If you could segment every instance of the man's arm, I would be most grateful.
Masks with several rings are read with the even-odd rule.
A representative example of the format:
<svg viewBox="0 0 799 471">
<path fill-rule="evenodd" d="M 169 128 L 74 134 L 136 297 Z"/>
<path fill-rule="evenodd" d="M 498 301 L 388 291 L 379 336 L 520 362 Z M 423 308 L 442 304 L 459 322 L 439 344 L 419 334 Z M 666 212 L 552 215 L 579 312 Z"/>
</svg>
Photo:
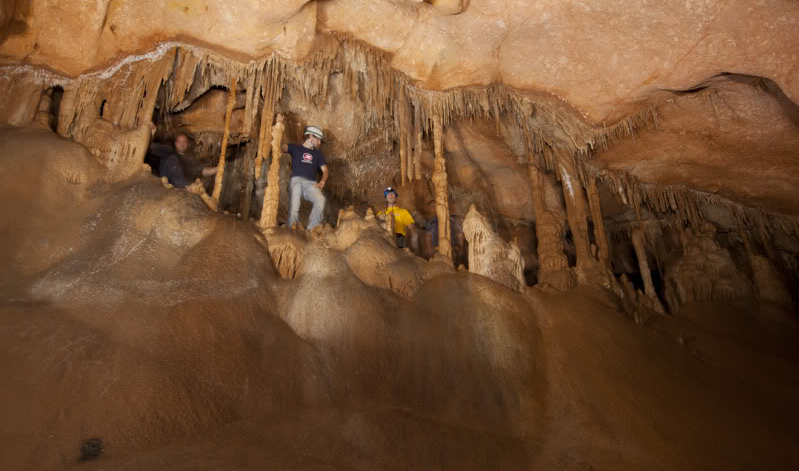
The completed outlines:
<svg viewBox="0 0 799 471">
<path fill-rule="evenodd" d="M 320 189 L 320 190 L 323 189 L 325 185 L 329 175 L 328 169 L 327 165 L 323 165 L 320 167 L 322 171 L 322 179 L 317 183 L 314 186 Z"/>
<path fill-rule="evenodd" d="M 215 175 L 218 171 L 218 166 L 214 166 L 212 167 L 204 167 L 202 171 L 202 176 L 205 177 L 211 176 Z"/>
</svg>

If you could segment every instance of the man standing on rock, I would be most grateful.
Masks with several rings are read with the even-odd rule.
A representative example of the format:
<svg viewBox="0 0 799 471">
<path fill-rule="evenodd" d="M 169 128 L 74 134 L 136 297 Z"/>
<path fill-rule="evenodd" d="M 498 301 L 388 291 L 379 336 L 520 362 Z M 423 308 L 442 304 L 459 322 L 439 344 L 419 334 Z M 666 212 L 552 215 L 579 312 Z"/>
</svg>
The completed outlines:
<svg viewBox="0 0 799 471">
<path fill-rule="evenodd" d="M 300 198 L 310 201 L 313 205 L 307 229 L 311 230 L 320 224 L 326 200 L 322 192 L 329 175 L 328 169 L 323 153 L 318 149 L 324 136 L 322 130 L 315 126 L 309 126 L 305 129 L 303 145 L 291 144 L 281 144 L 281 150 L 292 155 L 292 173 L 290 185 L 290 197 L 288 226 L 291 227 L 298 222 L 299 216 Z M 277 122 L 283 122 L 284 118 L 282 114 L 278 114 L 276 118 Z M 317 170 L 321 170 L 322 174 L 321 180 L 317 181 Z"/>
</svg>

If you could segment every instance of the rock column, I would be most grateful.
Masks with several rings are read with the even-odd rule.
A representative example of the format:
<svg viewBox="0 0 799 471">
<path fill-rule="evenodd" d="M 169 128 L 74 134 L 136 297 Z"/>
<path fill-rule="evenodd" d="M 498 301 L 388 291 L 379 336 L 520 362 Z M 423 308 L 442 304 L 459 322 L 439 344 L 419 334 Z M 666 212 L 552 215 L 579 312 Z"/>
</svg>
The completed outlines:
<svg viewBox="0 0 799 471">
<path fill-rule="evenodd" d="M 229 133 L 231 117 L 236 98 L 237 88 L 237 79 L 233 78 L 231 81 L 226 111 L 223 135 L 221 145 L 220 157 L 212 196 L 216 203 L 219 203 L 224 175 L 226 151 L 229 138 Z"/>
<path fill-rule="evenodd" d="M 549 209 L 547 205 L 545 186 L 546 182 L 546 177 L 531 161 L 528 167 L 533 194 L 533 198 L 536 216 L 536 226 L 537 248 L 539 265 L 538 278 L 539 284 L 548 285 L 561 290 L 571 289 L 574 285 L 573 276 L 569 270 L 568 261 L 564 252 L 563 235 L 563 216 Z"/>
<path fill-rule="evenodd" d="M 587 191 L 592 220 L 594 225 L 594 233 L 598 251 L 598 256 L 599 260 L 606 268 L 610 268 L 610 258 L 609 245 L 607 239 L 607 234 L 604 227 L 604 223 L 601 211 L 601 204 L 595 179 L 590 179 L 588 183 Z"/>
<path fill-rule="evenodd" d="M 568 220 L 576 250 L 578 271 L 582 271 L 595 265 L 591 251 L 587 219 L 586 202 L 581 183 L 576 174 L 576 167 L 573 154 L 565 150 L 558 153 L 558 164 L 561 177 Z"/>
<path fill-rule="evenodd" d="M 264 229 L 277 226 L 277 215 L 280 191 L 279 184 L 279 174 L 281 150 L 281 141 L 284 128 L 284 124 L 279 121 L 271 128 L 272 142 L 272 159 L 267 177 L 267 185 L 265 192 L 261 216 L 259 223 L 260 227 Z"/>
<path fill-rule="evenodd" d="M 644 284 L 644 288 L 645 295 L 654 311 L 664 314 L 664 309 L 657 296 L 651 277 L 651 271 L 649 267 L 646 255 L 646 246 L 644 232 L 640 229 L 634 229 L 631 234 L 634 247 L 638 259 L 639 267 Z"/>
<path fill-rule="evenodd" d="M 434 116 L 434 139 L 435 153 L 434 170 L 432 178 L 435 194 L 436 213 L 438 218 L 438 254 L 445 257 L 451 261 L 452 255 L 450 233 L 450 225 L 448 203 L 448 186 L 446 168 L 446 164 L 443 153 L 443 127 L 440 115 Z"/>
</svg>

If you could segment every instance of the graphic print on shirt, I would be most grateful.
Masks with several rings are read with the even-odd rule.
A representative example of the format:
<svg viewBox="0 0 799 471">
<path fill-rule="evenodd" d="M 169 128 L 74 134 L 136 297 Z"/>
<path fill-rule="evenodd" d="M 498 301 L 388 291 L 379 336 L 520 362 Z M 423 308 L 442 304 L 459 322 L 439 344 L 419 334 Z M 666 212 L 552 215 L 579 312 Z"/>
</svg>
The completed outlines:
<svg viewBox="0 0 799 471">
<path fill-rule="evenodd" d="M 309 153 L 305 153 L 302 155 L 302 159 L 303 163 L 309 164 L 313 164 L 313 158 L 312 154 Z"/>
</svg>

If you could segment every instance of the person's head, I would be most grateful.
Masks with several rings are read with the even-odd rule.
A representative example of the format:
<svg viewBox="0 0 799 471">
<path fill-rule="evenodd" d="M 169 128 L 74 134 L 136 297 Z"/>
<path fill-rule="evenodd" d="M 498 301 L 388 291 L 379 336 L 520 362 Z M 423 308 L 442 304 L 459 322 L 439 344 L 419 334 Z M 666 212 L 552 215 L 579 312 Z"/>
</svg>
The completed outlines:
<svg viewBox="0 0 799 471">
<path fill-rule="evenodd" d="M 322 130 L 319 127 L 313 126 L 306 127 L 304 135 L 305 139 L 305 145 L 311 149 L 315 149 L 319 147 L 324 137 Z"/>
<path fill-rule="evenodd" d="M 175 143 L 175 148 L 180 155 L 184 154 L 189 148 L 190 142 L 187 134 L 183 133 L 179 133 L 175 138 L 174 145 Z"/>
<path fill-rule="evenodd" d="M 384 197 L 386 200 L 387 204 L 391 205 L 395 204 L 398 197 L 398 194 L 396 190 L 391 187 L 387 187 L 384 192 Z"/>
</svg>

